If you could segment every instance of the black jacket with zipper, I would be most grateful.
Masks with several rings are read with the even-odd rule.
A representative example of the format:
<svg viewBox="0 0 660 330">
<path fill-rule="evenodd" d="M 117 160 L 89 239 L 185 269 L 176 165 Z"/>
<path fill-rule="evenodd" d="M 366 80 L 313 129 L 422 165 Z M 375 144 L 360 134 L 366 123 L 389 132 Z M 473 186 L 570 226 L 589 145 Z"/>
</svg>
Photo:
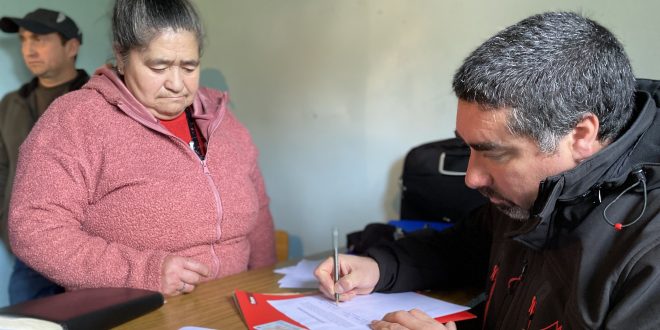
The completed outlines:
<svg viewBox="0 0 660 330">
<path fill-rule="evenodd" d="M 660 81 L 638 80 L 634 119 L 624 135 L 573 169 L 548 178 L 542 182 L 529 221 L 512 220 L 490 205 L 481 208 L 468 219 L 443 232 L 419 232 L 396 242 L 371 248 L 366 253 L 378 262 L 381 274 L 375 291 L 393 292 L 433 288 L 437 289 L 486 283 L 486 305 L 483 325 L 487 329 L 660 329 L 660 108 Z M 612 226 L 622 222 L 623 229 L 618 231 Z"/>
</svg>

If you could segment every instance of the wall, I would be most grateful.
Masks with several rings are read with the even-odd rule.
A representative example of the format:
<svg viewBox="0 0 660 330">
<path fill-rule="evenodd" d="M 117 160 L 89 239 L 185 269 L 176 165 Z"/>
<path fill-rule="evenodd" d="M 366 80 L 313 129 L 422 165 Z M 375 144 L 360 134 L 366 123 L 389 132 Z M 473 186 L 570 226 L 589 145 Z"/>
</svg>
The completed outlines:
<svg viewBox="0 0 660 330">
<path fill-rule="evenodd" d="M 272 209 L 277 226 L 301 237 L 306 255 L 330 248 L 332 226 L 338 226 L 342 235 L 363 228 L 366 223 L 396 218 L 398 213 L 398 180 L 404 155 L 411 147 L 429 141 L 453 136 L 455 99 L 451 92 L 451 76 L 466 55 L 495 32 L 532 14 L 549 10 L 570 10 L 584 13 L 614 31 L 627 48 L 637 76 L 660 78 L 656 57 L 659 52 L 660 30 L 652 26 L 660 9 L 660 1 L 578 1 L 340 0 L 312 0 L 242 1 L 196 0 L 208 29 L 208 45 L 202 61 L 207 71 L 214 71 L 220 85 L 228 87 L 236 114 L 250 129 L 261 152 L 261 164 L 272 200 Z"/>
<path fill-rule="evenodd" d="M 0 16 L 22 17 L 28 12 L 40 7 L 61 10 L 74 19 L 83 33 L 83 43 L 79 53 L 77 63 L 78 67 L 86 70 L 91 74 L 94 69 L 110 58 L 110 19 L 108 14 L 111 10 L 112 1 L 106 0 L 83 1 L 79 0 L 60 0 L 56 2 L 45 0 L 37 0 L 19 1 L 1 0 L 0 4 L 2 8 Z M 31 79 L 31 74 L 24 66 L 20 51 L 20 44 L 17 35 L 0 32 L 0 69 L 4 73 L 0 83 L 0 96 L 18 88 L 21 84 Z M 9 277 L 13 264 L 13 259 L 5 249 L 4 244 L 0 244 L 0 307 L 8 304 L 7 289 Z"/>
</svg>

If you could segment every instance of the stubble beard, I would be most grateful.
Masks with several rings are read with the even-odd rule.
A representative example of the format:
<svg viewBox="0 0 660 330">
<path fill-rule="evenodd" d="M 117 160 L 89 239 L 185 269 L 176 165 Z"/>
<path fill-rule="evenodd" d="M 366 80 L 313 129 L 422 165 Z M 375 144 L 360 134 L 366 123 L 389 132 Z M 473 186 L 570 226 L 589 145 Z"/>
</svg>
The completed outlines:
<svg viewBox="0 0 660 330">
<path fill-rule="evenodd" d="M 479 188 L 478 191 L 483 195 L 488 198 L 494 197 L 500 200 L 506 201 L 506 203 L 494 204 L 496 208 L 509 217 L 515 220 L 520 221 L 525 221 L 529 219 L 530 214 L 529 210 L 525 209 L 514 204 L 492 189 L 487 187 Z"/>
</svg>

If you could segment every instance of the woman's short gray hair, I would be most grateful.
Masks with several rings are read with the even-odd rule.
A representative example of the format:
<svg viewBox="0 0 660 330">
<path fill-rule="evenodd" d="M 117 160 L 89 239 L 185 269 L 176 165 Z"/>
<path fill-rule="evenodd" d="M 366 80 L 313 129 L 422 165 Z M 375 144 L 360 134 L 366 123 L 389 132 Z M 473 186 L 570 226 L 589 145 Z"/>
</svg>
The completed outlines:
<svg viewBox="0 0 660 330">
<path fill-rule="evenodd" d="M 176 31 L 184 30 L 194 34 L 198 43 L 198 50 L 201 56 L 203 45 L 204 34 L 202 24 L 197 12 L 192 3 L 186 0 L 117 0 L 114 7 L 112 19 L 113 46 L 118 55 L 125 59 L 131 49 L 141 49 L 147 47 L 150 42 L 161 33 L 169 29 Z"/>
</svg>

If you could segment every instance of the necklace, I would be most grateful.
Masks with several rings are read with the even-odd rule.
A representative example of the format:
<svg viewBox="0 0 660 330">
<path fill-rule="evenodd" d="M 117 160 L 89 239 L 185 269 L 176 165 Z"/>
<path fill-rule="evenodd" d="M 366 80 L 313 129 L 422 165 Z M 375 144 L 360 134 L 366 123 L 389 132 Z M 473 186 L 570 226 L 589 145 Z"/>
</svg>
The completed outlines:
<svg viewBox="0 0 660 330">
<path fill-rule="evenodd" d="M 193 150 L 198 156 L 201 160 L 205 160 L 205 156 L 202 151 L 199 140 L 198 131 L 196 128 L 195 122 L 192 116 L 192 111 L 190 107 L 185 109 L 185 113 L 192 141 L 190 143 Z"/>
</svg>

